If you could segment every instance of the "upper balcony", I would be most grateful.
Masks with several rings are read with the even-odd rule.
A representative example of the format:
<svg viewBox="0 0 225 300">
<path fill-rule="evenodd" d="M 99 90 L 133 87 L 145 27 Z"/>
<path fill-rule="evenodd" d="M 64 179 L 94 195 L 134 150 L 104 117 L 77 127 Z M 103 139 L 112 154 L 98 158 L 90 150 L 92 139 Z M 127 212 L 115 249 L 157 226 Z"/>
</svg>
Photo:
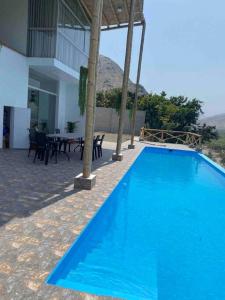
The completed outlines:
<svg viewBox="0 0 225 300">
<path fill-rule="evenodd" d="M 68 67 L 79 73 L 80 67 L 87 65 L 90 39 L 90 22 L 78 0 L 31 0 L 29 1 L 28 26 L 28 38 L 27 51 L 28 57 L 56 59 Z"/>
</svg>

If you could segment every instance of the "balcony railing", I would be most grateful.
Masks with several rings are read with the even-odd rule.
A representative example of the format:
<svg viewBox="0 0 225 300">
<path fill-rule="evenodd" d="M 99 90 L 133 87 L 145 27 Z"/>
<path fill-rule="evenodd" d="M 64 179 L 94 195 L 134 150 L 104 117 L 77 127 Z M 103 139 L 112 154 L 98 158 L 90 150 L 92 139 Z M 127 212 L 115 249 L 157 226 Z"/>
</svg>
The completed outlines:
<svg viewBox="0 0 225 300">
<path fill-rule="evenodd" d="M 142 128 L 141 131 L 140 136 L 140 140 L 145 141 L 163 143 L 170 143 L 181 144 L 186 145 L 192 148 L 201 148 L 202 140 L 202 136 L 191 132 L 173 131 L 162 130 L 156 129 L 152 129 Z"/>
</svg>

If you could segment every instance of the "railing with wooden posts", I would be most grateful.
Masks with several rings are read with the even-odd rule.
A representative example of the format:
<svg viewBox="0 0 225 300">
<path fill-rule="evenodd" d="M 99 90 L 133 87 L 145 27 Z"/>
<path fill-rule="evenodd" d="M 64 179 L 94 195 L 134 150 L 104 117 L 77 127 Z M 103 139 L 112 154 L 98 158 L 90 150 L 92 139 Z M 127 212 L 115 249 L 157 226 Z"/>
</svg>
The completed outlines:
<svg viewBox="0 0 225 300">
<path fill-rule="evenodd" d="M 181 144 L 186 145 L 192 148 L 201 148 L 202 140 L 202 136 L 198 134 L 190 132 L 174 131 L 173 131 L 154 129 L 141 128 L 140 139 L 141 141 L 145 141 L 163 143 L 170 143 Z"/>
</svg>

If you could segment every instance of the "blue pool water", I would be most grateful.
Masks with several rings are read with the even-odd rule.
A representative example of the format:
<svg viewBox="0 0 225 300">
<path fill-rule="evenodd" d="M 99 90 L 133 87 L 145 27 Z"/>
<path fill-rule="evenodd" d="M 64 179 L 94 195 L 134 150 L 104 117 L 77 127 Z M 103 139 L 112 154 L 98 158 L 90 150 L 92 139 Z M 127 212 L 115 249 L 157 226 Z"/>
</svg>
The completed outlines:
<svg viewBox="0 0 225 300">
<path fill-rule="evenodd" d="M 225 174 L 222 168 L 218 169 L 202 156 L 194 152 L 184 151 L 169 151 L 165 149 L 145 148 L 133 165 L 117 186 L 105 203 L 64 257 L 50 276 L 47 282 L 58 286 L 99 295 L 113 296 L 125 299 L 178 300 L 225 300 Z"/>
</svg>

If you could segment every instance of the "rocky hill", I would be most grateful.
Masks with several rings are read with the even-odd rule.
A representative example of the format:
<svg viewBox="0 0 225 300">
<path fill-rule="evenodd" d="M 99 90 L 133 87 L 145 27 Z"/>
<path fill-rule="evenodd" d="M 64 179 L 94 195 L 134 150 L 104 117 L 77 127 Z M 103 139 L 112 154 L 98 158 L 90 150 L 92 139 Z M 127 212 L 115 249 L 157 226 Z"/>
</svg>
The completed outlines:
<svg viewBox="0 0 225 300">
<path fill-rule="evenodd" d="M 201 123 L 206 123 L 208 125 L 212 126 L 216 126 L 218 130 L 225 130 L 225 113 L 217 115 L 211 117 L 203 118 L 201 121 Z"/>
<path fill-rule="evenodd" d="M 106 91 L 115 88 L 120 88 L 122 87 L 123 75 L 123 71 L 120 67 L 119 65 L 109 58 L 102 55 L 100 55 L 99 64 L 98 74 L 97 91 Z M 135 92 L 135 85 L 130 79 L 129 84 L 129 89 L 131 92 Z M 140 86 L 140 94 L 143 95 L 147 94 L 147 92 L 143 86 Z"/>
</svg>

